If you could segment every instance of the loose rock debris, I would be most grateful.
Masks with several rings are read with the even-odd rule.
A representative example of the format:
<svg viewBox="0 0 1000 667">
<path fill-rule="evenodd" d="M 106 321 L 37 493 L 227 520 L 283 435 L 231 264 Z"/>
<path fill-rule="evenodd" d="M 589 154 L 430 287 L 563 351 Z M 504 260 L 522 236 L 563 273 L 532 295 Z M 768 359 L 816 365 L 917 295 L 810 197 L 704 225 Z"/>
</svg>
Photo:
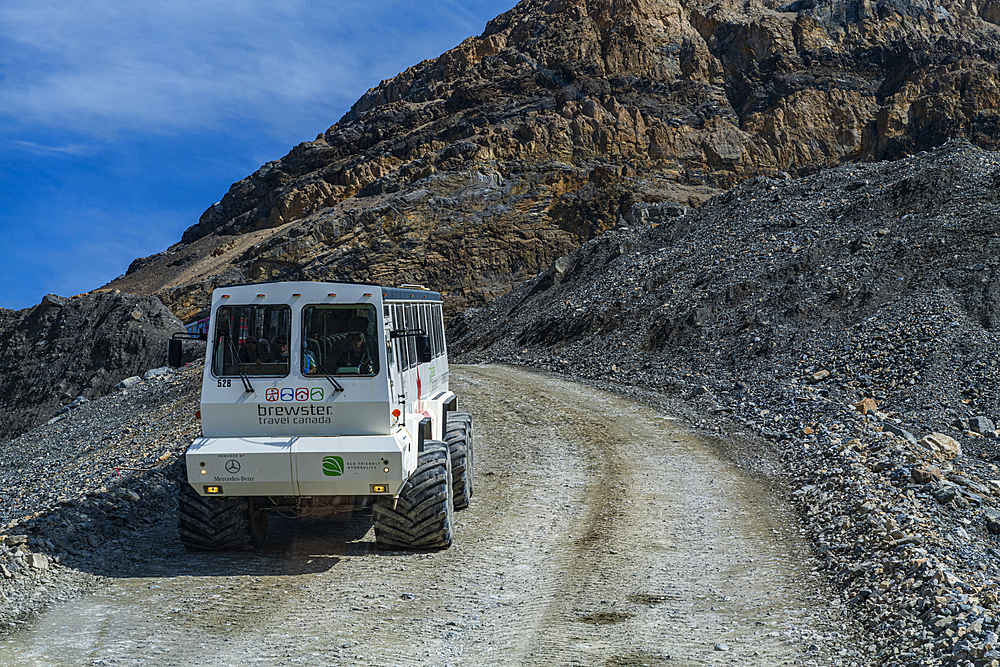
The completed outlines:
<svg viewBox="0 0 1000 667">
<path fill-rule="evenodd" d="M 1000 478 L 995 328 L 1000 320 L 997 292 L 996 155 L 955 142 L 937 150 L 894 163 L 851 165 L 799 180 L 754 179 L 669 224 L 645 230 L 621 228 L 589 243 L 567 259 L 494 303 L 453 321 L 454 345 L 466 359 L 532 365 L 566 373 L 669 405 L 674 413 L 722 437 L 732 457 L 785 483 L 815 547 L 816 564 L 868 630 L 867 652 L 883 665 L 999 665 L 997 601 Z M 72 594 L 105 568 L 124 566 L 145 524 L 174 505 L 171 463 L 196 434 L 197 366 L 128 385 L 111 397 L 82 404 L 6 446 L 0 464 L 5 497 L 0 505 L 2 626 L 8 632 L 46 600 Z"/>
<path fill-rule="evenodd" d="M 797 180 L 753 179 L 672 222 L 647 229 L 619 227 L 560 260 L 561 269 L 544 272 L 484 308 L 467 311 L 451 323 L 459 361 L 523 364 L 556 371 L 671 405 L 677 414 L 724 438 L 722 446 L 735 460 L 784 480 L 814 546 L 819 566 L 867 628 L 868 650 L 881 665 L 999 665 L 997 586 L 1000 574 L 997 507 L 1000 495 L 997 358 L 1000 317 L 1000 207 L 997 202 L 1000 156 L 955 140 L 937 149 L 895 162 L 846 165 Z"/>
<path fill-rule="evenodd" d="M 200 430 L 194 417 L 203 366 L 199 363 L 180 370 L 158 369 L 123 385 L 119 392 L 98 400 L 86 401 L 5 445 L 0 452 L 0 633 L 10 633 L 50 601 L 65 599 L 94 585 L 102 573 L 120 572 L 150 557 L 149 548 L 141 545 L 143 535 L 166 514 L 176 509 L 176 461 Z"/>
</svg>

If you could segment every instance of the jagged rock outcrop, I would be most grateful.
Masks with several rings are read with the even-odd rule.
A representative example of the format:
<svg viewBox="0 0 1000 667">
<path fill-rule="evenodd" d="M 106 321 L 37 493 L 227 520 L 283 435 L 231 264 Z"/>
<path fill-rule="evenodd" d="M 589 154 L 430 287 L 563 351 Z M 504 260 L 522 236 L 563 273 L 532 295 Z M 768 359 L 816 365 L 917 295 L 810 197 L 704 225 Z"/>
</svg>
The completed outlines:
<svg viewBox="0 0 1000 667">
<path fill-rule="evenodd" d="M 56 411 L 76 400 L 91 399 L 108 393 L 120 380 L 166 364 L 167 342 L 172 333 L 184 330 L 181 323 L 156 297 L 139 297 L 107 290 L 71 298 L 48 295 L 35 307 L 18 311 L 0 309 L 0 441 L 8 440 L 52 418 Z"/>
<path fill-rule="evenodd" d="M 752 2 L 680 0 L 526 0 L 488 24 L 484 33 L 373 88 L 331 129 L 237 183 L 168 252 L 138 261 L 115 287 L 156 294 L 183 317 L 193 316 L 206 305 L 209 288 L 236 275 L 241 280 L 307 278 L 426 283 L 449 294 L 452 306 L 474 305 L 492 298 L 594 236 L 624 221 L 637 202 L 673 201 L 693 206 L 753 175 L 805 174 L 846 161 L 896 158 L 961 135 L 984 148 L 998 147 L 1000 8 L 993 0 L 938 4 L 925 0 L 811 0 Z"/>
</svg>

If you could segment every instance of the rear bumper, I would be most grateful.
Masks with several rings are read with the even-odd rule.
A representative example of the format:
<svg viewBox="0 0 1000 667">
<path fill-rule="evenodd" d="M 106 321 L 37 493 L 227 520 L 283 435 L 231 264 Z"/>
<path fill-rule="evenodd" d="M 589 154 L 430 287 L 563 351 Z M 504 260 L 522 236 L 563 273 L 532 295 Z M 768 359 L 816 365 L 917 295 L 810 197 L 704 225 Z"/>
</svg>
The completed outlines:
<svg viewBox="0 0 1000 667">
<path fill-rule="evenodd" d="M 394 435 L 374 436 L 256 437 L 200 438 L 195 440 L 186 452 L 188 481 L 200 495 L 240 496 L 273 496 L 392 495 L 397 494 L 408 474 L 404 467 L 407 451 L 416 447 L 405 431 Z"/>
</svg>

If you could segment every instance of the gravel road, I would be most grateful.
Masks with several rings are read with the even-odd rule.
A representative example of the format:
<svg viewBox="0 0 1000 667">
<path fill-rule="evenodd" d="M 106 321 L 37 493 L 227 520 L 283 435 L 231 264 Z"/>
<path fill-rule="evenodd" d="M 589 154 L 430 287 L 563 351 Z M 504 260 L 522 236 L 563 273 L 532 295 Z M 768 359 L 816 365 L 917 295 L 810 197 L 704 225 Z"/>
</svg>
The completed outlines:
<svg viewBox="0 0 1000 667">
<path fill-rule="evenodd" d="M 191 555 L 177 543 L 173 513 L 151 527 L 137 548 L 154 556 L 106 579 L 82 597 L 56 603 L 17 633 L 0 640 L 0 664 L 13 666 L 114 665 L 529 665 L 865 665 L 838 600 L 827 595 L 792 511 L 761 482 L 726 462 L 669 415 L 609 393 L 544 374 L 509 368 L 468 366 L 453 369 L 453 388 L 476 418 L 477 478 L 471 507 L 457 515 L 456 543 L 450 550 L 421 554 L 377 551 L 368 518 L 294 520 L 274 518 L 264 548 L 249 554 Z"/>
</svg>

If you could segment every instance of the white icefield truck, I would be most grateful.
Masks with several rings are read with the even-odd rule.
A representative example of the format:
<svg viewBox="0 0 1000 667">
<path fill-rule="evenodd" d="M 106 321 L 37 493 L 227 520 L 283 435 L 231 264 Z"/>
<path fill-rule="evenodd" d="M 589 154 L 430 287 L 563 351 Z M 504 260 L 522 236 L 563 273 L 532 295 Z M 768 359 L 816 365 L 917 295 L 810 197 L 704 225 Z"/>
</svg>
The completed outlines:
<svg viewBox="0 0 1000 667">
<path fill-rule="evenodd" d="M 419 286 L 388 287 L 324 282 L 274 282 L 221 287 L 213 292 L 200 408 L 202 437 L 193 441 L 185 454 L 179 497 L 179 535 L 188 550 L 214 550 L 256 547 L 264 541 L 270 512 L 298 516 L 343 512 L 372 512 L 377 545 L 388 548 L 425 549 L 450 547 L 453 537 L 453 511 L 467 507 L 473 490 L 473 427 L 471 414 L 457 411 L 457 397 L 450 389 L 441 295 Z M 193 337 L 178 333 L 170 344 L 170 365 L 181 365 L 180 339 Z"/>
</svg>

